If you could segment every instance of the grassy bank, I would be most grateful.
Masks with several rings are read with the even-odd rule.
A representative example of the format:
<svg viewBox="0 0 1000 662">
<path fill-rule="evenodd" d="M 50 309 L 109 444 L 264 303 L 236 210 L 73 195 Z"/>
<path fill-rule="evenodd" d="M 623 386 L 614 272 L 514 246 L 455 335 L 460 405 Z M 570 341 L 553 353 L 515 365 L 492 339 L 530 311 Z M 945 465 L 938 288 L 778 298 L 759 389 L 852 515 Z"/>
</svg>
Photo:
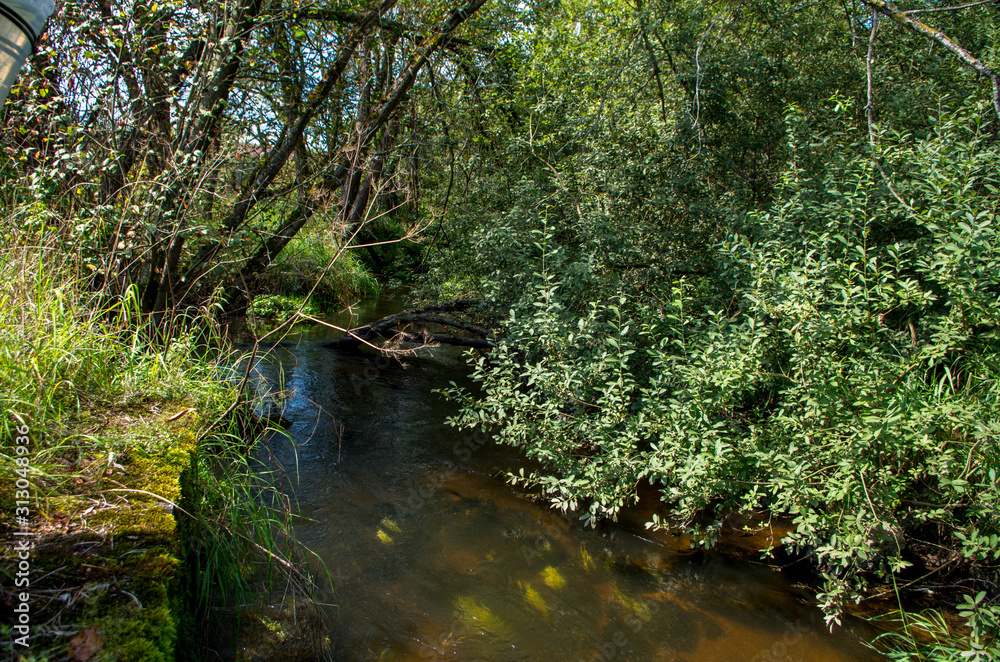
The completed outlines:
<svg viewBox="0 0 1000 662">
<path fill-rule="evenodd" d="M 231 362 L 208 309 L 187 320 L 175 320 L 167 331 L 146 328 L 133 293 L 111 301 L 89 292 L 78 264 L 64 252 L 57 239 L 10 233 L 0 252 L 0 424 L 0 529 L 8 541 L 27 531 L 33 544 L 26 586 L 17 583 L 19 559 L 10 544 L 1 555 L 4 608 L 14 609 L 27 592 L 31 627 L 26 648 L 15 643 L 18 633 L 3 625 L 3 655 L 25 659 L 132 660 L 205 659 L 204 646 L 236 652 L 239 633 L 260 631 L 261 606 L 276 581 L 300 614 L 296 626 L 285 625 L 272 609 L 266 615 L 270 637 L 290 650 L 297 645 L 315 652 L 325 646 L 316 613 L 302 619 L 309 581 L 294 565 L 286 512 L 267 506 L 250 462 L 251 448 L 263 428 L 251 415 L 240 388 L 223 367 Z M 212 640 L 203 624 L 207 613 L 225 614 L 221 621 L 243 616 L 240 627 Z M 256 633 L 255 650 L 267 648 L 267 637 Z"/>
<path fill-rule="evenodd" d="M 257 293 L 249 310 L 251 320 L 283 320 L 302 308 L 302 314 L 316 316 L 338 309 L 379 293 L 380 285 L 370 268 L 360 259 L 356 250 L 341 250 L 335 237 L 326 231 L 316 231 L 298 235 L 262 275 Z"/>
</svg>

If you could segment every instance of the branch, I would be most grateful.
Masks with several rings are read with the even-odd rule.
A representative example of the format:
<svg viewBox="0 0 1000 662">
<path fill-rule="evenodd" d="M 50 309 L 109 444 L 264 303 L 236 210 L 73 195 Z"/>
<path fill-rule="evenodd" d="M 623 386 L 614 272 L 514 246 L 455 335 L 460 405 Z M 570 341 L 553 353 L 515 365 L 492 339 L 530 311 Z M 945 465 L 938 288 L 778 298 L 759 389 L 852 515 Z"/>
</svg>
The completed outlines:
<svg viewBox="0 0 1000 662">
<path fill-rule="evenodd" d="M 491 349 L 496 345 L 490 340 L 429 333 L 425 331 L 421 333 L 413 333 L 392 329 L 387 329 L 374 336 L 361 336 L 349 335 L 322 344 L 321 347 L 334 350 L 354 348 L 364 342 L 379 339 L 392 340 L 423 345 L 442 344 L 480 349 Z"/>
<path fill-rule="evenodd" d="M 437 313 L 452 312 L 466 310 L 478 304 L 477 300 L 458 300 L 450 302 L 414 309 L 405 310 L 370 323 L 347 331 L 347 335 L 321 345 L 321 347 L 333 349 L 355 346 L 363 342 L 400 336 L 401 340 L 408 342 L 423 342 L 422 338 L 429 338 L 431 342 L 439 342 L 443 344 L 459 344 L 472 347 L 491 347 L 492 343 L 487 339 L 481 340 L 464 338 L 460 339 L 452 336 L 439 336 L 425 332 L 420 335 L 404 332 L 394 328 L 402 324 L 417 323 L 434 323 L 450 325 L 488 338 L 485 331 L 471 325 L 440 317 Z"/>
<path fill-rule="evenodd" d="M 898 24 L 942 46 L 980 74 L 990 80 L 992 85 L 994 109 L 1000 121 L 1000 77 L 983 62 L 974 56 L 943 33 L 909 16 L 908 12 L 904 12 L 898 9 L 887 0 L 861 0 L 867 5 Z"/>
<path fill-rule="evenodd" d="M 356 13 L 337 9 L 312 7 L 307 11 L 297 15 L 297 19 L 306 20 L 329 21 L 341 23 L 356 24 L 362 20 L 363 16 Z M 382 17 L 377 23 L 375 27 L 381 30 L 415 41 L 423 37 L 423 33 L 404 23 Z M 477 43 L 466 39 L 455 37 L 449 37 L 448 43 L 457 44 L 478 50 L 490 55 L 496 51 L 496 47 Z"/>
<path fill-rule="evenodd" d="M 464 7 L 454 10 L 444 22 L 435 28 L 435 33 L 424 40 L 413 57 L 394 82 L 393 88 L 377 109 L 370 116 L 367 129 L 362 137 L 361 143 L 367 143 L 382 124 L 387 120 L 409 91 L 416 79 L 418 73 L 434 51 L 448 41 L 452 32 L 480 8 L 487 0 L 469 0 Z"/>
<path fill-rule="evenodd" d="M 490 332 L 482 327 L 439 315 L 426 314 L 421 316 L 422 320 L 428 323 L 433 323 L 448 327 L 449 326 L 466 331 L 475 335 L 488 339 L 494 337 Z"/>
<path fill-rule="evenodd" d="M 903 12 L 904 14 L 929 13 L 955 11 L 988 4 L 997 4 L 999 0 L 979 0 L 977 1 L 955 6 L 909 10 Z"/>
<path fill-rule="evenodd" d="M 240 198 L 222 224 L 222 230 L 231 232 L 239 227 L 270 185 L 301 140 L 307 126 L 329 95 L 353 56 L 358 44 L 369 28 L 381 14 L 395 4 L 396 0 L 383 0 L 381 4 L 366 16 L 366 20 L 347 37 L 336 60 L 326 72 L 323 79 L 308 96 L 306 106 L 294 125 L 260 163 L 246 185 Z M 181 281 L 189 286 L 200 277 L 204 265 L 215 256 L 223 246 L 223 242 L 217 241 L 204 246 L 193 259 Z"/>
<path fill-rule="evenodd" d="M 362 38 L 381 15 L 395 4 L 396 0 L 382 0 L 379 6 L 369 12 L 346 39 L 336 60 L 326 72 L 323 79 L 307 97 L 306 104 L 295 123 L 287 133 L 282 141 L 273 148 L 266 158 L 258 167 L 247 188 L 246 194 L 234 207 L 228 218 L 223 222 L 223 228 L 234 229 L 240 225 L 257 200 L 256 196 L 271 184 L 293 151 L 302 139 L 305 130 L 322 104 L 326 101 L 340 77 L 353 57 L 356 49 Z"/>
<path fill-rule="evenodd" d="M 397 314 L 391 315 L 353 330 L 358 331 L 368 328 L 375 329 L 385 329 L 403 322 L 413 321 L 424 315 L 437 313 L 462 311 L 467 310 L 477 305 L 480 301 L 464 299 L 413 309 L 404 310 Z"/>
<path fill-rule="evenodd" d="M 873 70 L 875 50 L 875 43 L 879 21 L 879 13 L 873 9 L 871 20 L 872 24 L 866 59 L 867 96 L 866 113 L 870 144 L 874 146 L 875 142 L 875 106 L 873 88 Z"/>
<path fill-rule="evenodd" d="M 319 107 L 328 97 L 334 85 L 353 56 L 362 36 L 397 0 L 383 0 L 378 8 L 366 15 L 367 21 L 356 28 L 346 40 L 336 61 L 328 70 L 323 80 L 308 97 L 306 105 L 296 124 L 262 162 L 247 186 L 245 194 L 222 224 L 222 230 L 231 232 L 241 225 L 257 201 L 257 195 L 262 192 L 272 183 L 291 152 L 301 139 L 306 127 Z M 426 38 L 408 64 L 395 80 L 393 88 L 387 97 L 369 116 L 364 130 L 358 138 L 358 145 L 366 145 L 403 100 L 415 81 L 418 73 L 433 52 L 448 40 L 452 32 L 483 5 L 487 0 L 469 0 L 465 6 L 452 12 L 447 19 L 436 27 L 433 34 Z M 200 276 L 203 267 L 223 246 L 223 242 L 214 242 L 204 247 L 196 255 L 181 282 L 189 285 Z M 335 176 L 342 171 L 339 163 L 334 170 Z"/>
<path fill-rule="evenodd" d="M 658 90 L 662 120 L 666 124 L 667 122 L 664 92 L 659 65 L 653 48 L 649 40 L 642 14 L 642 5 L 641 0 L 637 1 L 637 18 L 639 25 L 641 38 L 649 56 L 653 72 Z"/>
</svg>

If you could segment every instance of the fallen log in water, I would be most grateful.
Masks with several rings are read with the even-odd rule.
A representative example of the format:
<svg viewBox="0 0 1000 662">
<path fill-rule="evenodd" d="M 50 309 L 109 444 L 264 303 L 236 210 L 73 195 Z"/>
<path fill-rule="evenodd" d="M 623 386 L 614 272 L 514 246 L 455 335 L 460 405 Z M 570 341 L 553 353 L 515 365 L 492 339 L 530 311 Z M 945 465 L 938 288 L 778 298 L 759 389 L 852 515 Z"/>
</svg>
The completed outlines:
<svg viewBox="0 0 1000 662">
<path fill-rule="evenodd" d="M 356 347 L 363 343 L 372 344 L 381 340 L 390 340 L 427 345 L 432 344 L 446 344 L 473 348 L 488 349 L 494 346 L 491 334 L 481 327 L 440 314 L 465 310 L 474 307 L 478 302 L 473 300 L 462 300 L 403 311 L 351 330 L 344 336 L 322 344 L 321 347 L 332 349 L 346 349 Z M 418 332 L 397 328 L 408 324 L 434 324 L 453 327 L 478 336 L 477 338 L 432 333 L 424 329 Z"/>
</svg>

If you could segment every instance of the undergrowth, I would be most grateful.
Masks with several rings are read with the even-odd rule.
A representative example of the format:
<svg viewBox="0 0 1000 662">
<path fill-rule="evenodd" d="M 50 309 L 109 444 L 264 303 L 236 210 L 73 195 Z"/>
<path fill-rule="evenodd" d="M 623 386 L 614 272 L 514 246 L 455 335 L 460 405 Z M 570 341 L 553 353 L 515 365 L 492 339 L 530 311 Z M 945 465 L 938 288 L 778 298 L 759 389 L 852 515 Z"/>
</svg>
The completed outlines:
<svg viewBox="0 0 1000 662">
<path fill-rule="evenodd" d="M 133 507 L 114 478 L 124 474 L 133 477 L 143 462 L 153 467 L 175 451 L 166 421 L 188 421 L 193 459 L 183 476 L 184 494 L 180 504 L 150 490 L 150 495 L 171 507 L 179 522 L 188 569 L 189 600 L 200 615 L 220 607 L 237 615 L 265 599 L 275 581 L 285 581 L 285 593 L 298 603 L 308 602 L 312 580 L 298 569 L 287 506 L 278 495 L 269 495 L 266 481 L 252 461 L 252 448 L 261 434 L 272 431 L 254 416 L 245 383 L 227 367 L 239 363 L 220 334 L 210 306 L 153 328 L 139 311 L 138 293 L 131 289 L 113 299 L 88 288 L 87 273 L 55 232 L 21 232 L 16 229 L 5 233 L 0 249 L 0 409 L 7 414 L 0 419 L 1 528 L 11 528 L 17 467 L 16 428 L 26 426 L 31 430 L 29 481 L 32 486 L 31 527 L 39 541 L 78 540 L 81 535 L 102 541 L 108 532 L 79 514 L 87 511 L 95 522 L 100 511 Z M 65 648 L 65 638 L 42 630 L 36 635 Z"/>
<path fill-rule="evenodd" d="M 260 284 L 265 293 L 294 297 L 312 291 L 311 301 L 315 308 L 324 311 L 354 302 L 358 299 L 378 294 L 380 287 L 377 279 L 352 250 L 343 251 L 338 257 L 339 245 L 329 233 L 315 232 L 296 236 L 280 254 L 273 264 L 264 272 Z M 323 277 L 317 283 L 317 279 L 322 273 Z M 268 312 L 266 307 L 260 314 Z"/>
<path fill-rule="evenodd" d="M 899 662 L 990 662 L 1000 659 L 1000 640 L 997 635 L 1000 630 L 1000 607 L 986 604 L 987 593 L 982 591 L 975 596 L 966 595 L 963 602 L 958 605 L 958 614 L 965 622 L 965 628 L 954 628 L 940 611 L 908 612 L 900 609 L 874 621 L 891 629 L 877 638 L 871 647 L 891 660 Z"/>
</svg>

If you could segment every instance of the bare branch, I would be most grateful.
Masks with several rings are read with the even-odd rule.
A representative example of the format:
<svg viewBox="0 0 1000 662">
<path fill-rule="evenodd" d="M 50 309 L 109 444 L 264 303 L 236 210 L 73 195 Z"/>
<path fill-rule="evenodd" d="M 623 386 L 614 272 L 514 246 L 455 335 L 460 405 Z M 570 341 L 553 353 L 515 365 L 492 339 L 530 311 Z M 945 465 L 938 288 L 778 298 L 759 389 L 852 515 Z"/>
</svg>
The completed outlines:
<svg viewBox="0 0 1000 662">
<path fill-rule="evenodd" d="M 331 8 L 313 7 L 297 16 L 301 20 L 330 21 L 339 23 L 356 24 L 362 20 L 363 15 L 352 12 Z M 423 39 L 424 33 L 404 23 L 382 17 L 374 26 L 379 29 L 413 41 Z M 489 54 L 497 51 L 494 46 L 478 43 L 458 37 L 449 36 L 447 44 L 455 44 L 468 47 Z"/>
<path fill-rule="evenodd" d="M 998 4 L 999 0 L 979 0 L 977 1 L 955 6 L 908 10 L 903 14 L 930 13 L 956 11 L 978 6 L 990 4 Z"/>
<path fill-rule="evenodd" d="M 873 88 L 873 70 L 875 51 L 875 42 L 879 21 L 879 13 L 873 9 L 871 20 L 872 24 L 869 41 L 866 59 L 867 103 L 865 108 L 867 120 L 870 143 L 874 145 L 875 141 L 875 127 L 874 110 L 875 106 Z"/>
</svg>

